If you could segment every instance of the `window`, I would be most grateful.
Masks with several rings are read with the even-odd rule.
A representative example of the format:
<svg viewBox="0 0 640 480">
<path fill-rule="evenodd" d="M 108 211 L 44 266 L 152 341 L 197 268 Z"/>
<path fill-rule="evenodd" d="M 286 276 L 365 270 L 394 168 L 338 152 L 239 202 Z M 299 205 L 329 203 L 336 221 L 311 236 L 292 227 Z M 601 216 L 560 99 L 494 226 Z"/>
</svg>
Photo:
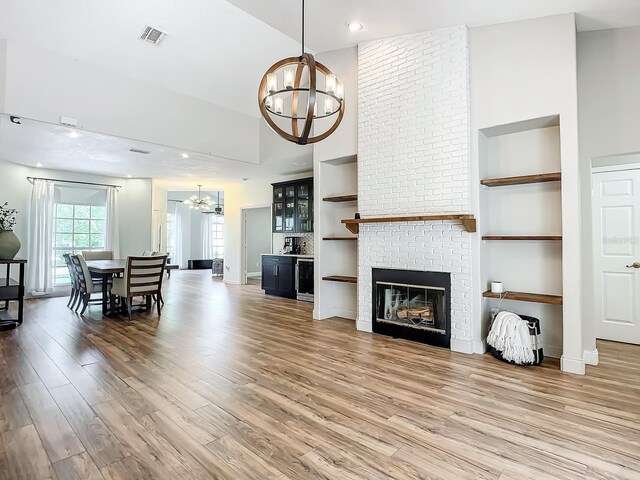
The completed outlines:
<svg viewBox="0 0 640 480">
<path fill-rule="evenodd" d="M 209 215 L 210 220 L 212 252 L 212 258 L 218 258 L 222 259 L 224 256 L 224 216 L 220 215 Z"/>
<path fill-rule="evenodd" d="M 167 251 L 169 255 L 175 258 L 176 250 L 176 214 L 173 212 L 167 212 Z"/>
<path fill-rule="evenodd" d="M 79 254 L 84 250 L 103 250 L 105 246 L 105 228 L 106 206 L 101 206 L 57 203 L 55 207 L 53 247 L 53 264 L 54 285 L 70 284 L 69 274 L 62 255 L 66 253 L 73 254 Z"/>
</svg>

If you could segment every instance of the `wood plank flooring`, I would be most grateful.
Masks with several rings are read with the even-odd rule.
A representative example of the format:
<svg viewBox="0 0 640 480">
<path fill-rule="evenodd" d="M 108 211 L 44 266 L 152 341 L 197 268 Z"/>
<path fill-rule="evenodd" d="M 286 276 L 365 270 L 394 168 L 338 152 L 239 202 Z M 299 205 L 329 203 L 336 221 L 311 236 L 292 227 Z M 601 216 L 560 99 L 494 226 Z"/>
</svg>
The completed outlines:
<svg viewBox="0 0 640 480">
<path fill-rule="evenodd" d="M 355 331 L 353 323 L 340 319 L 312 321 L 310 304 L 263 295 L 258 286 L 227 286 L 204 271 L 176 271 L 165 284 L 165 305 L 161 317 L 141 312 L 132 318 L 103 318 L 95 305 L 82 317 L 68 310 L 64 298 L 27 301 L 24 326 L 0 335 L 0 479 L 102 479 L 106 480 L 165 479 L 558 479 L 640 479 L 640 347 L 600 341 L 601 366 L 589 368 L 585 378 L 561 373 L 554 359 L 536 368 L 515 368 L 487 356 L 469 356 L 410 342 Z"/>
</svg>

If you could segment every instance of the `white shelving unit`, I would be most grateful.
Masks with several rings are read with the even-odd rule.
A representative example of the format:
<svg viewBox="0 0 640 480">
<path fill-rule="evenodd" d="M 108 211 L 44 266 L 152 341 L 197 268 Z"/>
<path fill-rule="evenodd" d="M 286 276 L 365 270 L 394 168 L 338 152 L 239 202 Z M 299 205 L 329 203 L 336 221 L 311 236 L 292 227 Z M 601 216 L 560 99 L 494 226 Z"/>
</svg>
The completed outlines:
<svg viewBox="0 0 640 480">
<path fill-rule="evenodd" d="M 336 316 L 355 320 L 357 312 L 357 236 L 350 234 L 340 221 L 345 218 L 353 218 L 357 210 L 357 158 L 355 155 L 319 162 L 319 170 L 315 173 L 318 177 L 315 195 L 321 200 L 316 203 L 316 212 L 315 233 L 320 238 L 316 243 L 320 250 L 316 255 L 316 265 L 317 275 L 315 307 L 318 318 L 322 319 Z"/>
<path fill-rule="evenodd" d="M 562 222 L 560 132 L 559 118 L 554 116 L 481 130 L 479 142 L 481 187 L 479 232 L 480 236 L 481 276 L 483 291 L 482 312 L 483 326 L 488 327 L 491 310 L 497 308 L 540 318 L 545 356 L 560 357 L 562 353 Z M 511 293 L 503 300 L 498 299 L 488 291 L 490 281 L 503 281 L 505 290 Z"/>
</svg>

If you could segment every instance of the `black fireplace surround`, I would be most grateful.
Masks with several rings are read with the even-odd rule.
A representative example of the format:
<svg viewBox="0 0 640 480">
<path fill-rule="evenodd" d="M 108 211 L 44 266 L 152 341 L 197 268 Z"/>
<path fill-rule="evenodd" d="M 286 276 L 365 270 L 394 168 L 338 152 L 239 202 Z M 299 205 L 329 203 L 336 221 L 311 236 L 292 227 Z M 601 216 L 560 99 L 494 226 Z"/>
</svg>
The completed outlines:
<svg viewBox="0 0 640 480">
<path fill-rule="evenodd" d="M 399 338 L 403 338 L 450 349 L 451 325 L 451 273 L 439 272 L 372 268 L 372 326 L 373 332 Z"/>
</svg>

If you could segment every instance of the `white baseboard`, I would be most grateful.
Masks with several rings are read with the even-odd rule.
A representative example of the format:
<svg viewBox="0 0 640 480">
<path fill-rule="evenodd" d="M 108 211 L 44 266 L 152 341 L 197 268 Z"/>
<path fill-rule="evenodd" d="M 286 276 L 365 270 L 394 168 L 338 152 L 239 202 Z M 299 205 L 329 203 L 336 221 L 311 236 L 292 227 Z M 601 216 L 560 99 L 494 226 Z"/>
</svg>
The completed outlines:
<svg viewBox="0 0 640 480">
<path fill-rule="evenodd" d="M 472 341 L 468 340 L 456 339 L 452 338 L 451 340 L 450 347 L 451 351 L 468 354 L 474 354 L 474 346 Z"/>
<path fill-rule="evenodd" d="M 561 370 L 564 372 L 569 373 L 581 375 L 585 375 L 585 364 L 584 360 L 580 359 L 575 359 L 569 358 L 563 355 L 560 359 Z"/>
<path fill-rule="evenodd" d="M 586 350 L 583 352 L 583 356 L 585 364 L 595 366 L 597 366 L 599 362 L 599 354 L 597 349 L 593 349 L 595 350 Z"/>
<path fill-rule="evenodd" d="M 486 340 L 483 340 L 479 341 L 475 340 L 471 343 L 473 343 L 473 353 L 476 354 L 482 354 L 486 353 L 487 349 L 487 347 Z"/>
<path fill-rule="evenodd" d="M 246 275 L 248 278 L 261 277 L 261 272 L 259 271 L 255 272 L 248 272 Z"/>
<path fill-rule="evenodd" d="M 357 320 L 356 325 L 357 330 L 372 333 L 372 325 L 371 321 L 361 321 Z"/>
<path fill-rule="evenodd" d="M 354 320 L 356 319 L 356 312 L 347 309 L 337 308 L 331 307 L 316 311 L 314 308 L 313 318 L 315 319 L 322 320 L 334 317 L 339 317 Z"/>
<path fill-rule="evenodd" d="M 240 285 L 240 283 L 239 281 L 235 281 L 223 279 L 223 283 L 229 284 L 232 285 Z"/>
</svg>

